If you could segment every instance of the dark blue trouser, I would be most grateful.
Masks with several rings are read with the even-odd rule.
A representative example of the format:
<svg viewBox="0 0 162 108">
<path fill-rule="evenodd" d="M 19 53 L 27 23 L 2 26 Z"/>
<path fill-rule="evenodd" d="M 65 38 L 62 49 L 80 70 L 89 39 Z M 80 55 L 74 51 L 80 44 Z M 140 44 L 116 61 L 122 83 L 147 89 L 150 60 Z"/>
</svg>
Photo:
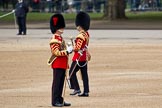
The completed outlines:
<svg viewBox="0 0 162 108">
<path fill-rule="evenodd" d="M 53 69 L 53 76 L 52 91 L 52 105 L 56 104 L 57 102 L 62 104 L 63 102 L 63 97 L 62 97 L 64 82 L 65 78 L 65 74 L 66 70 L 65 69 L 61 69 L 57 68 L 55 69 Z"/>
<path fill-rule="evenodd" d="M 26 33 L 26 17 L 17 17 L 17 22 L 19 29 L 19 34 L 22 34 L 22 31 L 25 35 Z"/>
<path fill-rule="evenodd" d="M 77 65 L 76 64 L 76 68 L 75 68 L 70 80 L 71 85 L 71 89 L 80 90 L 80 88 L 76 74 L 80 69 L 82 77 L 84 90 L 83 92 L 85 93 L 89 93 L 89 82 L 87 69 L 87 65 L 83 66 L 85 67 L 80 67 Z M 72 73 L 74 66 L 76 63 L 76 61 L 73 61 L 71 65 L 71 67 L 69 71 L 69 75 Z M 83 65 L 87 62 L 85 61 L 83 62 L 79 62 L 80 65 Z"/>
</svg>

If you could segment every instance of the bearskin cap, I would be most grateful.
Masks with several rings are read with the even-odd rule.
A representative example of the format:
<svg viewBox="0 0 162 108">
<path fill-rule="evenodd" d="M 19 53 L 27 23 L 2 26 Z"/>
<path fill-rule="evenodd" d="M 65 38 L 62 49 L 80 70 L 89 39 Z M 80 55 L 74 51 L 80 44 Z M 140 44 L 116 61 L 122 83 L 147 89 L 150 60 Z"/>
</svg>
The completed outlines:
<svg viewBox="0 0 162 108">
<path fill-rule="evenodd" d="M 90 17 L 87 13 L 83 12 L 79 12 L 76 17 L 75 22 L 76 27 L 79 26 L 80 26 L 85 30 L 87 31 L 89 29 L 90 25 Z"/>
<path fill-rule="evenodd" d="M 58 29 L 65 28 L 65 22 L 64 17 L 60 14 L 55 14 L 51 17 L 50 22 L 50 28 L 52 33 L 54 34 Z"/>
</svg>

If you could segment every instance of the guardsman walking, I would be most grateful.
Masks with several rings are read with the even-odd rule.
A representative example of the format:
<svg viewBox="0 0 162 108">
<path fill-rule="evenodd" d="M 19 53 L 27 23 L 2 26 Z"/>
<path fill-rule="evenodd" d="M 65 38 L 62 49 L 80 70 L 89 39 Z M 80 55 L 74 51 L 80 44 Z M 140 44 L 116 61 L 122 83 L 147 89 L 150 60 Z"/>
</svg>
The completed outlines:
<svg viewBox="0 0 162 108">
<path fill-rule="evenodd" d="M 51 40 L 50 41 L 50 45 L 52 56 L 54 56 L 52 61 L 51 66 L 53 70 L 53 75 L 52 92 L 52 106 L 60 107 L 67 106 L 71 106 L 71 104 L 64 101 L 64 99 L 63 94 L 64 96 L 63 89 L 66 74 L 66 70 L 68 67 L 68 55 L 73 52 L 73 47 L 71 46 L 66 46 L 63 37 L 61 35 L 63 32 L 65 27 L 65 23 L 64 18 L 61 14 L 56 14 L 52 16 L 50 20 L 50 28 L 52 33 L 54 34 Z"/>
<path fill-rule="evenodd" d="M 90 58 L 90 54 L 88 52 L 87 47 L 88 49 L 89 37 L 90 37 L 88 32 L 90 24 L 90 18 L 88 14 L 84 12 L 79 12 L 76 17 L 75 23 L 78 31 L 79 31 L 79 34 L 76 36 L 74 48 L 74 55 L 72 59 L 72 62 L 71 67 L 69 71 L 70 82 L 71 84 L 71 89 L 75 89 L 74 90 L 70 95 L 74 95 L 78 94 L 78 96 L 83 97 L 88 97 L 89 95 L 89 81 L 87 69 L 87 57 Z M 81 92 L 80 88 L 76 74 L 79 70 L 81 71 L 81 75 L 82 77 L 84 90 L 82 94 L 80 94 Z"/>
</svg>

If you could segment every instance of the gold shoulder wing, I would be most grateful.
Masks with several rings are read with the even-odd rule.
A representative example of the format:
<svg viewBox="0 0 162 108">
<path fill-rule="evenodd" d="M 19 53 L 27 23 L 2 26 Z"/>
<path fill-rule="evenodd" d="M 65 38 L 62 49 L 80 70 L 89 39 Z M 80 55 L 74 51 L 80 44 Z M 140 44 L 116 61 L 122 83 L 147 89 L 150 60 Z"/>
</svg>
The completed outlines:
<svg viewBox="0 0 162 108">
<path fill-rule="evenodd" d="M 61 43 L 59 40 L 55 39 L 51 39 L 49 43 L 50 44 L 58 44 L 56 43 L 61 44 Z"/>
<path fill-rule="evenodd" d="M 76 38 L 79 38 L 85 41 L 85 36 L 84 38 L 83 34 L 79 34 Z"/>
</svg>

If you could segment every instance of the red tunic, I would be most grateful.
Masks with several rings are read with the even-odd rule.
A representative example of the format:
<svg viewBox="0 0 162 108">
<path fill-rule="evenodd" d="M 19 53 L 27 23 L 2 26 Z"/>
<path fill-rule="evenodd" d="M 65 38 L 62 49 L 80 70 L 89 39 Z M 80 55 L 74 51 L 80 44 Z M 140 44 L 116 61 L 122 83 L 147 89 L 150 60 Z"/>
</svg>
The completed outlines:
<svg viewBox="0 0 162 108">
<path fill-rule="evenodd" d="M 68 67 L 68 55 L 66 51 L 66 47 L 65 42 L 61 36 L 57 34 L 54 34 L 54 35 L 50 42 L 51 53 L 55 56 L 56 56 L 56 58 L 53 62 L 51 66 L 52 68 L 56 68 L 67 69 Z"/>
<path fill-rule="evenodd" d="M 72 60 L 75 61 L 77 60 L 75 59 L 78 59 L 80 55 L 78 52 L 79 50 L 83 50 L 85 47 L 86 45 L 88 48 L 89 38 L 89 33 L 84 31 L 80 31 L 79 35 L 76 37 L 74 49 L 74 55 Z M 87 51 L 85 50 L 84 49 L 83 54 L 80 58 L 79 61 L 86 61 L 87 57 L 86 59 L 86 55 Z"/>
</svg>

